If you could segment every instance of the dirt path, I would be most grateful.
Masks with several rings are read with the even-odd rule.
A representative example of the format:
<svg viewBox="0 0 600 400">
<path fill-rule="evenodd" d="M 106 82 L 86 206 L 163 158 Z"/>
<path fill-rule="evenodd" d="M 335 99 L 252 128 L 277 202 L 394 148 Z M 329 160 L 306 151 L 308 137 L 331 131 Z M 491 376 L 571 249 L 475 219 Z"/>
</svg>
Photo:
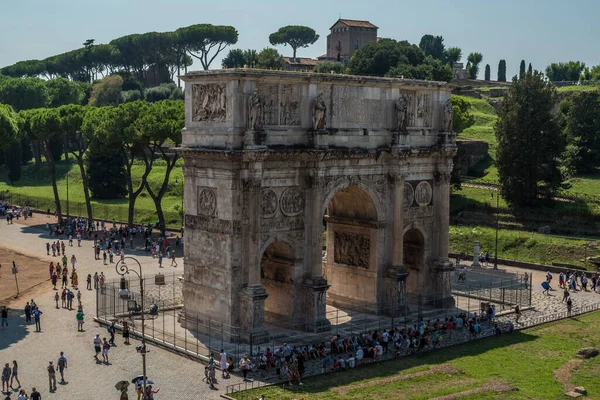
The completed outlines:
<svg viewBox="0 0 600 400">
<path fill-rule="evenodd" d="M 558 380 L 561 384 L 565 392 L 569 392 L 573 390 L 576 386 L 571 382 L 571 378 L 573 374 L 573 371 L 581 365 L 583 361 L 582 359 L 571 359 L 566 363 L 555 370 L 553 373 L 554 378 Z"/>
<path fill-rule="evenodd" d="M 409 380 L 420 377 L 426 376 L 431 374 L 440 373 L 448 375 L 453 375 L 462 373 L 463 372 L 448 365 L 440 365 L 438 366 L 432 366 L 429 370 L 382 379 L 375 380 L 354 385 L 351 385 L 333 389 L 342 395 L 346 395 L 351 390 L 366 388 L 399 381 Z"/>
<path fill-rule="evenodd" d="M 430 399 L 431 400 L 453 400 L 475 395 L 493 391 L 493 392 L 500 393 L 517 390 L 518 389 L 514 387 L 503 383 L 495 382 L 491 383 L 486 383 L 480 388 L 470 390 L 443 396 Z"/>
<path fill-rule="evenodd" d="M 17 278 L 19 290 L 22 295 L 30 289 L 49 280 L 48 263 L 39 259 L 12 251 L 7 250 L 6 248 L 0 247 L 0 303 L 4 303 L 8 299 L 13 298 L 17 293 L 17 285 L 15 281 L 15 276 L 12 272 L 12 261 L 16 263 L 18 270 Z"/>
</svg>

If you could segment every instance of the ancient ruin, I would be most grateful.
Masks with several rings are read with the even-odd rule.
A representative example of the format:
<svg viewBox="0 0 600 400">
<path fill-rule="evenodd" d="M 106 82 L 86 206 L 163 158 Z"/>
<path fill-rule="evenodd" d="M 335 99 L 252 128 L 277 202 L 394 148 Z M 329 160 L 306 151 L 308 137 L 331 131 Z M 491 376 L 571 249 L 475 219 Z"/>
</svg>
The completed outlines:
<svg viewBox="0 0 600 400">
<path fill-rule="evenodd" d="M 184 311 L 180 319 L 183 325 L 197 326 L 190 316 L 220 320 L 229 327 L 238 327 L 237 335 L 261 335 L 266 323 L 284 320 L 290 326 L 317 332 L 327 329 L 326 304 L 341 306 L 359 303 L 377 313 L 401 314 L 410 301 L 436 302 L 445 307 L 453 304 L 448 256 L 449 211 L 449 180 L 456 148 L 449 102 L 451 86 L 440 82 L 324 74 L 234 69 L 187 73 L 186 77 L 186 126 L 180 151 L 185 161 L 185 236 Z"/>
</svg>

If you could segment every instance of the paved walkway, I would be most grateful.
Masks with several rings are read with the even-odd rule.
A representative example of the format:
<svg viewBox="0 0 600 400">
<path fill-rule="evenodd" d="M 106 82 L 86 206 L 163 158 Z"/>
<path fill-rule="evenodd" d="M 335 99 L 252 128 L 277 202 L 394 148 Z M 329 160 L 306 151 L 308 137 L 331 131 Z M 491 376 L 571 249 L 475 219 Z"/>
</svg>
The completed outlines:
<svg viewBox="0 0 600 400">
<path fill-rule="evenodd" d="M 103 400 L 112 398 L 119 399 L 119 394 L 114 386 L 119 380 L 128 380 L 142 372 L 142 359 L 135 349 L 139 342 L 133 339 L 130 346 L 125 346 L 121 337 L 117 335 L 116 344 L 109 353 L 110 365 L 98 363 L 93 358 L 94 353 L 92 339 L 97 332 L 103 337 L 109 337 L 107 330 L 92 321 L 95 311 L 95 292 L 85 290 L 85 276 L 103 271 L 109 280 L 119 278 L 114 265 L 103 265 L 103 261 L 95 261 L 90 240 L 82 242 L 82 247 L 78 248 L 74 240 L 75 246 L 66 248 L 67 257 L 76 254 L 82 300 L 86 315 L 85 332 L 78 332 L 74 311 L 55 308 L 53 298 L 54 292 L 49 281 L 38 286 L 19 298 L 8 303 L 10 329 L 0 330 L 0 363 L 11 362 L 16 359 L 19 363 L 19 377 L 22 385 L 29 393 L 34 386 L 41 392 L 42 398 Z M 218 399 L 227 384 L 240 382 L 241 378 L 234 376 L 225 381 L 219 380 L 217 391 L 211 390 L 202 380 L 204 373 L 202 364 L 150 345 L 150 352 L 147 358 L 147 376 L 155 382 L 155 388 L 161 388 L 156 399 Z M 46 255 L 45 243 L 52 238 L 45 231 L 16 223 L 10 226 L 0 222 L 1 246 L 49 262 L 54 258 Z M 65 352 L 68 362 L 66 373 L 66 384 L 59 384 L 56 393 L 49 394 L 46 366 L 51 359 L 56 365 L 60 350 Z M 42 333 L 35 333 L 35 326 L 26 323 L 22 310 L 26 302 L 33 298 L 44 314 L 41 319 Z M 157 261 L 144 253 L 126 254 L 135 255 L 141 263 L 145 274 L 149 277 L 158 272 L 171 274 L 170 260 L 165 260 L 165 268 L 159 269 Z M 180 275 L 183 271 L 183 263 L 179 260 L 177 270 Z M 42 223 L 46 223 L 46 216 L 35 216 Z M 10 260 L 0 260 L 0 264 L 10 265 Z M 136 398 L 132 386 L 129 392 L 131 398 Z"/>
<path fill-rule="evenodd" d="M 141 358 L 134 349 L 140 343 L 132 339 L 132 346 L 124 346 L 120 337 L 116 339 L 117 346 L 110 351 L 111 365 L 97 364 L 93 357 L 92 339 L 95 333 L 108 337 L 107 330 L 92 321 L 95 311 L 95 292 L 85 290 L 85 277 L 89 274 L 104 272 L 108 280 L 118 280 L 114 265 L 103 265 L 103 261 L 94 260 L 91 242 L 85 241 L 78 247 L 74 247 L 67 247 L 67 257 L 75 254 L 78 260 L 77 266 L 86 314 L 85 332 L 77 332 L 75 311 L 54 308 L 53 297 L 54 293 L 49 282 L 43 283 L 20 298 L 7 303 L 11 310 L 9 318 L 10 329 L 0 331 L 0 363 L 19 361 L 21 382 L 28 391 L 35 385 L 45 398 L 84 398 L 92 400 L 99 399 L 118 398 L 118 393 L 114 388 L 115 383 L 141 373 Z M 225 385 L 242 382 L 239 376 L 232 376 L 230 380 L 218 382 L 218 390 L 214 391 L 202 382 L 203 365 L 153 346 L 148 356 L 148 376 L 161 391 L 155 398 L 198 399 L 215 399 L 225 392 Z M 52 238 L 45 231 L 16 223 L 12 225 L 0 224 L 1 246 L 49 262 L 54 258 L 46 255 L 45 243 Z M 524 312 L 523 321 L 545 314 L 566 310 L 561 302 L 562 290 L 551 292 L 551 296 L 543 295 L 540 284 L 545 278 L 545 272 L 533 271 L 534 310 Z M 67 384 L 60 385 L 55 394 L 48 394 L 46 366 L 51 359 L 55 362 L 60 351 L 64 351 L 70 363 L 66 373 Z M 141 262 L 144 274 L 149 277 L 159 272 L 167 274 L 183 274 L 183 263 L 180 258 L 177 269 L 169 267 L 170 262 L 164 261 L 165 268 L 159 268 L 157 261 L 144 252 L 131 252 L 126 255 L 133 255 Z M 41 333 L 36 333 L 33 325 L 26 325 L 21 309 L 33 297 L 43 312 Z M 578 292 L 573 294 L 575 306 L 600 303 L 600 295 L 588 292 Z M 307 374 L 320 372 L 320 361 L 307 364 Z M 523 273 L 522 269 L 503 267 L 508 272 Z M 457 336 L 443 344 L 448 345 L 464 339 Z M 36 216 L 42 224 L 46 222 L 45 216 Z M 11 260 L 0 260 L 1 264 L 9 265 Z M 130 390 L 130 398 L 134 398 L 134 392 Z M 558 276 L 554 281 L 557 287 Z"/>
</svg>

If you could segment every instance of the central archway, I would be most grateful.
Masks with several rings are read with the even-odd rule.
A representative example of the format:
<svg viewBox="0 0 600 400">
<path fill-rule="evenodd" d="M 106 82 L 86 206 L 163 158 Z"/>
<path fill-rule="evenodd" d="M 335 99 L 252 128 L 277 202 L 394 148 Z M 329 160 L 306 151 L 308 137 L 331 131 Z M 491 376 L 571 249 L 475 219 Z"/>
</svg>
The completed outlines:
<svg viewBox="0 0 600 400">
<path fill-rule="evenodd" d="M 295 257 L 293 248 L 287 243 L 280 241 L 274 241 L 264 250 L 261 260 L 261 284 L 267 292 L 268 296 L 265 302 L 265 321 L 270 322 L 275 322 L 287 320 L 294 314 L 293 309 L 295 293 L 294 280 L 294 273 Z"/>
<path fill-rule="evenodd" d="M 425 240 L 421 231 L 416 228 L 411 228 L 403 236 L 403 266 L 408 269 L 409 273 L 406 284 L 406 288 L 407 294 L 411 295 L 420 294 L 423 286 L 425 259 Z"/>
<path fill-rule="evenodd" d="M 327 303 L 336 306 L 355 305 L 377 309 L 379 261 L 378 249 L 382 236 L 382 224 L 378 224 L 378 217 L 377 198 L 365 188 L 358 186 L 346 186 L 337 189 L 327 200 L 324 219 L 326 226 L 326 256 L 323 261 L 323 274 L 330 286 L 327 295 Z"/>
</svg>

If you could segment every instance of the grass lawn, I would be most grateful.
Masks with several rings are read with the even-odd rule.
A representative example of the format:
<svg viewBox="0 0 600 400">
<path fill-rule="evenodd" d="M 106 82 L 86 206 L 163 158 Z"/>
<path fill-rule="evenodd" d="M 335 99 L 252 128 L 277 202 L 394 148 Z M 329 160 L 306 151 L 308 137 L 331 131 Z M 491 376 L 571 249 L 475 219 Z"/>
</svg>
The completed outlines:
<svg viewBox="0 0 600 400">
<path fill-rule="evenodd" d="M 294 386 L 290 389 L 271 387 L 254 390 L 248 398 L 257 398 L 264 393 L 267 399 L 289 400 L 304 399 L 425 399 L 477 388 L 488 382 L 502 382 L 516 387 L 518 391 L 497 394 L 491 393 L 474 395 L 463 399 L 564 399 L 564 390 L 560 382 L 554 378 L 552 372 L 573 358 L 579 348 L 600 345 L 600 330 L 596 329 L 600 321 L 600 313 L 596 312 L 564 321 L 549 324 L 501 336 L 481 340 L 417 356 L 382 363 L 378 365 L 341 372 L 305 380 L 302 387 Z M 595 359 L 586 360 L 575 370 L 571 378 L 571 383 L 585 387 L 592 398 L 600 398 L 600 356 Z M 407 380 L 395 380 L 391 378 L 427 369 L 444 363 L 463 372 L 459 374 L 433 374 Z"/>
<path fill-rule="evenodd" d="M 9 184 L 5 172 L 0 177 L 0 191 L 9 191 L 12 200 L 20 204 L 27 204 L 42 210 L 49 208 L 53 211 L 55 207 L 50 177 L 46 164 L 40 166 L 32 165 L 24 166 L 21 179 L 13 185 Z M 71 214 L 86 216 L 86 210 L 82 182 L 79 167 L 75 162 L 69 163 L 62 162 L 57 165 L 57 184 L 63 212 L 66 215 L 67 175 L 69 183 L 69 208 Z M 181 207 L 182 181 L 182 159 L 171 173 L 168 191 L 162 203 L 168 226 L 181 227 L 181 217 L 179 211 Z M 127 198 L 111 200 L 92 200 L 92 204 L 94 217 L 110 220 L 114 219 L 126 222 L 128 213 L 128 202 Z M 135 222 L 152 223 L 157 221 L 155 206 L 145 189 L 137 199 L 135 209 Z M 166 167 L 160 161 L 156 161 L 148 179 L 151 185 L 158 187 L 162 182 Z M 142 165 L 134 165 L 133 172 L 136 179 L 133 184 L 138 186 L 144 169 Z M 178 185 L 174 182 L 178 178 Z"/>
</svg>

